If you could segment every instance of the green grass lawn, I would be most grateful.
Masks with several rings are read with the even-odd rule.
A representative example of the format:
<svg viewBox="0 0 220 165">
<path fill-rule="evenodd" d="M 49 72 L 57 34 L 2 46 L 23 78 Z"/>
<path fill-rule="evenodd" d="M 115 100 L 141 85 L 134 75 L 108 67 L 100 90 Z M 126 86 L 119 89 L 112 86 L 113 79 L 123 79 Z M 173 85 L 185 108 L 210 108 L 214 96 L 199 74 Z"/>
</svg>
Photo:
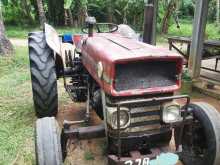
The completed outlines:
<svg viewBox="0 0 220 165">
<path fill-rule="evenodd" d="M 184 21 L 180 24 L 180 28 L 179 30 L 176 26 L 176 24 L 171 25 L 169 28 L 168 34 L 166 35 L 164 35 L 158 34 L 157 37 L 158 42 L 167 42 L 167 39 L 165 39 L 169 36 L 183 36 L 190 37 L 192 36 L 193 24 L 192 22 L 188 21 Z M 220 40 L 220 27 L 216 26 L 216 24 L 214 23 L 207 23 L 206 30 L 205 39 L 207 39 Z"/>
<path fill-rule="evenodd" d="M 173 35 L 186 36 L 192 36 L 192 27 L 193 25 L 189 23 L 184 23 L 186 24 L 181 24 L 181 25 L 180 29 L 176 28 L 176 25 L 172 25 L 169 30 L 169 35 Z M 213 23 L 208 23 L 206 28 L 206 32 L 205 37 L 207 39 L 215 39 L 220 40 L 220 28 Z"/>
<path fill-rule="evenodd" d="M 33 109 L 31 88 L 30 81 L 29 66 L 28 61 L 27 48 L 24 47 L 16 48 L 16 54 L 12 57 L 0 57 L 0 126 L 0 164 L 10 164 L 14 163 L 23 164 L 33 164 L 34 160 L 33 149 L 34 151 L 33 142 L 33 122 L 35 119 Z"/>
<path fill-rule="evenodd" d="M 36 118 L 34 112 L 32 97 L 31 81 L 30 77 L 29 66 L 28 52 L 27 47 L 15 47 L 15 54 L 11 57 L 4 57 L 0 56 L 0 165 L 16 164 L 23 165 L 29 165 L 35 164 L 34 147 L 34 125 Z M 58 86 L 59 84 L 59 102 L 60 108 L 69 101 L 68 96 L 64 89 L 62 84 L 62 80 L 60 80 Z"/>
<path fill-rule="evenodd" d="M 40 31 L 40 28 L 38 27 L 20 27 L 10 26 L 6 26 L 6 32 L 8 37 L 11 38 L 18 38 L 23 39 L 27 38 L 29 32 L 36 31 Z M 80 33 L 81 31 L 82 30 L 78 28 L 64 27 L 55 27 L 55 28 L 59 34 L 72 33 Z"/>
</svg>

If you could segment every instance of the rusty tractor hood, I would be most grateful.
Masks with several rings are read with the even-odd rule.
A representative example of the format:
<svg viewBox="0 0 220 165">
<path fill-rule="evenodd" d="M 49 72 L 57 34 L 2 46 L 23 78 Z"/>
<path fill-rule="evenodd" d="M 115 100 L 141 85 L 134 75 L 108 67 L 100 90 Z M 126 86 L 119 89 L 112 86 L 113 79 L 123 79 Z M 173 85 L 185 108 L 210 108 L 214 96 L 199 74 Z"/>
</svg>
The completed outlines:
<svg viewBox="0 0 220 165">
<path fill-rule="evenodd" d="M 89 38 L 86 39 L 86 44 L 89 48 L 90 49 L 97 53 L 101 53 L 101 56 L 106 58 L 109 61 L 116 61 L 134 59 L 144 58 L 148 58 L 173 57 L 182 58 L 182 56 L 178 54 L 172 52 L 167 49 L 163 48 L 158 48 L 158 47 L 143 43 L 126 37 L 122 36 L 119 34 L 113 34 L 105 33 L 103 34 L 98 34 L 93 37 Z"/>
<path fill-rule="evenodd" d="M 120 96 L 124 93 L 124 95 L 130 95 L 128 90 L 126 94 L 123 92 L 118 92 L 114 91 L 114 86 L 113 82 L 115 77 L 115 68 L 116 64 L 132 62 L 137 61 L 155 60 L 170 59 L 179 60 L 181 64 L 183 59 L 181 55 L 172 52 L 166 49 L 162 48 L 158 48 L 158 47 L 147 44 L 128 38 L 116 33 L 113 34 L 109 33 L 103 33 L 101 34 L 96 34 L 92 37 L 84 37 L 82 44 L 81 50 L 82 56 L 82 61 L 84 65 L 88 71 L 93 77 L 106 91 L 108 93 L 115 96 Z M 102 78 L 98 77 L 97 71 L 98 63 L 102 63 L 104 72 Z M 146 90 L 142 89 L 131 93 L 140 94 Z M 151 90 L 150 93 L 154 93 L 154 90 Z M 167 90 L 168 89 L 172 90 L 168 86 Z M 174 87 L 177 89 L 177 86 Z"/>
</svg>

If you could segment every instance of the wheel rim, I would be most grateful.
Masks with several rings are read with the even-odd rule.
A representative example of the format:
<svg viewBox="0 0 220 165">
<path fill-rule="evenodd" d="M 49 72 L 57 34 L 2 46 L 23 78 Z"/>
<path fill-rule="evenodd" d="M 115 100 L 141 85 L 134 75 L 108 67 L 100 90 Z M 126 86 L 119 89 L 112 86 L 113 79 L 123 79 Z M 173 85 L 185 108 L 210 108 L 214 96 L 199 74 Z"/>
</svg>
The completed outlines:
<svg viewBox="0 0 220 165">
<path fill-rule="evenodd" d="M 191 125 L 187 125 L 184 129 L 185 134 L 184 134 L 183 138 L 182 147 L 183 148 L 182 157 L 184 163 L 188 164 L 187 160 L 188 161 L 191 163 L 195 164 L 202 165 L 205 160 L 207 160 L 208 152 L 208 142 L 207 140 L 205 131 L 203 126 L 201 122 L 194 116 L 194 120 L 192 124 Z M 188 159 L 184 159 L 185 156 Z"/>
</svg>

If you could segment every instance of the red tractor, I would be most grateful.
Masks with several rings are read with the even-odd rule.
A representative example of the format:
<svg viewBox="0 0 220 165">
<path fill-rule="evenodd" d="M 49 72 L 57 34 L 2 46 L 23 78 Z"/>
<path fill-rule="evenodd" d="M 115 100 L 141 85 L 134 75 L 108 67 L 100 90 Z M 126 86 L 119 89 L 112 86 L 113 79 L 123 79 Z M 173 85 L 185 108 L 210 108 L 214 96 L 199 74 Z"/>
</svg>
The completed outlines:
<svg viewBox="0 0 220 165">
<path fill-rule="evenodd" d="M 36 115 L 39 118 L 36 123 L 36 160 L 39 165 L 61 165 L 65 159 L 67 152 L 67 141 L 71 139 L 90 139 L 94 138 L 105 137 L 107 142 L 108 163 L 122 165 L 149 165 L 158 164 L 163 165 L 170 164 L 168 165 L 176 164 L 179 159 L 186 165 L 220 165 L 220 116 L 216 109 L 205 103 L 191 103 L 188 95 L 175 95 L 175 91 L 179 89 L 181 85 L 181 75 L 183 66 L 183 57 L 170 51 L 146 44 L 124 33 L 119 32 L 120 27 L 114 24 L 106 23 L 97 23 L 94 18 L 88 16 L 85 27 L 82 30 L 84 34 L 78 34 L 67 40 L 65 36 L 59 36 L 53 28 L 46 24 L 43 32 L 34 32 L 29 34 L 29 45 L 30 67 L 32 82 L 33 96 Z M 64 121 L 61 132 L 55 118 L 58 111 L 58 104 L 57 81 L 58 78 L 63 78 L 66 91 L 75 102 L 86 102 L 86 110 L 85 119 L 81 121 Z M 89 123 L 91 110 L 92 108 L 103 121 L 100 125 L 73 128 L 72 125 L 84 122 Z M 167 148 L 173 136 L 175 141 L 176 152 L 170 153 Z"/>
</svg>

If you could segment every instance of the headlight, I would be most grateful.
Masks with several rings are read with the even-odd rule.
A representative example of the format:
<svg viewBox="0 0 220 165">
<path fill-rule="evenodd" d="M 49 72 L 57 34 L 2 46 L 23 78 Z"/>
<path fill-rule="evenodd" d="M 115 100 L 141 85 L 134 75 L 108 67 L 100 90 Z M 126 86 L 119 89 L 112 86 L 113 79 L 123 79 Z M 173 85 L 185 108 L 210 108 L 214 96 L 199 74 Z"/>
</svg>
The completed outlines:
<svg viewBox="0 0 220 165">
<path fill-rule="evenodd" d="M 173 123 L 178 122 L 183 120 L 181 116 L 180 105 L 174 102 L 166 104 L 163 107 L 163 122 L 168 123 Z"/>
<path fill-rule="evenodd" d="M 130 123 L 130 117 L 129 110 L 126 108 L 121 107 L 120 110 L 119 115 L 120 113 L 120 122 L 119 120 L 120 128 L 122 129 L 127 128 Z M 107 119 L 109 124 L 110 124 L 113 129 L 117 129 L 118 128 L 117 125 L 118 124 L 117 121 L 117 108 L 107 108 L 107 112 L 108 110 L 107 115 L 108 113 L 107 118 L 109 119 Z"/>
</svg>

